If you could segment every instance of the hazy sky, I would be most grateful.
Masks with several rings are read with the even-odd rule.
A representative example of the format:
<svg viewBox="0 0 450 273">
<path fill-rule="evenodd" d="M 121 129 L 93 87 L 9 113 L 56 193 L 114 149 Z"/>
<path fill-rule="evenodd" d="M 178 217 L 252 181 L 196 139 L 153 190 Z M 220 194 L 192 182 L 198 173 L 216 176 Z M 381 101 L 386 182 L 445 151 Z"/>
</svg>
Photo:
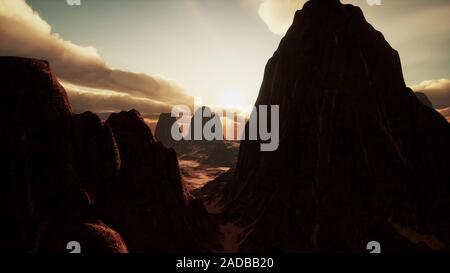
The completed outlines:
<svg viewBox="0 0 450 273">
<path fill-rule="evenodd" d="M 180 0 L 132 0 L 128 1 L 114 0 L 84 0 L 81 7 L 68 7 L 64 1 L 37 1 L 28 1 L 37 12 L 53 27 L 53 31 L 77 44 L 94 46 L 111 67 L 152 74 L 160 74 L 177 82 L 186 88 L 190 94 L 202 96 L 205 103 L 221 103 L 225 100 L 236 101 L 232 104 L 248 104 L 255 99 L 261 82 L 265 64 L 276 48 L 281 37 L 270 32 L 258 15 L 257 8 L 249 2 L 230 0 L 204 0 L 200 1 Z"/>
<path fill-rule="evenodd" d="M 156 86 L 161 85 L 168 91 L 173 85 L 193 96 L 201 96 L 206 104 L 216 104 L 224 106 L 247 106 L 253 104 L 259 90 L 266 62 L 276 49 L 283 33 L 290 24 L 295 10 L 300 9 L 305 1 L 301 0 L 83 0 L 81 6 L 68 6 L 65 0 L 29 0 L 19 7 L 11 7 L 12 0 L 0 0 L 0 11 L 7 14 L 10 10 L 26 14 L 24 23 L 32 17 L 44 26 L 39 29 L 57 40 L 64 40 L 65 46 L 57 46 L 62 52 L 49 56 L 66 72 L 77 76 L 71 82 L 81 86 L 95 75 L 109 75 L 107 80 L 93 84 L 92 88 L 139 89 L 129 99 L 129 105 L 137 104 L 136 99 L 144 105 L 150 104 L 156 109 L 152 112 L 167 111 L 165 105 L 174 104 L 185 99 L 176 100 L 184 92 L 177 90 L 153 102 Z M 341 0 L 345 2 L 356 4 L 362 8 L 369 22 L 382 32 L 393 47 L 400 52 L 405 78 L 408 85 L 417 85 L 427 80 L 430 86 L 439 80 L 441 85 L 450 86 L 450 58 L 450 0 L 381 0 L 382 6 L 369 6 L 366 0 Z M 38 57 L 46 58 L 52 52 L 44 52 L 36 45 L 20 45 L 20 47 L 33 46 L 33 50 L 16 48 L 22 37 L 17 38 L 17 33 L 8 32 L 10 40 L 15 39 L 19 42 L 3 45 L 0 40 L 0 53 L 19 54 L 34 56 L 32 52 L 39 52 Z M 80 65 L 76 73 L 66 67 L 71 64 L 66 57 L 67 47 L 73 54 L 73 62 L 77 62 L 79 53 L 94 56 Z M 90 90 L 82 89 L 73 101 L 91 107 L 85 95 L 91 95 Z M 87 66 L 90 70 L 92 59 L 96 63 L 95 73 L 83 74 Z M 104 99 L 97 99 L 95 103 L 105 103 Z M 35 26 L 22 24 L 30 29 Z M 30 15 L 34 11 L 39 14 Z"/>
<path fill-rule="evenodd" d="M 83 0 L 81 7 L 69 7 L 64 0 L 28 0 L 32 7 L 53 27 L 53 31 L 76 44 L 94 46 L 109 65 L 116 68 L 161 75 L 176 81 L 188 89 L 189 93 L 203 96 L 206 103 L 221 103 L 223 90 L 238 104 L 248 103 L 256 97 L 262 77 L 263 70 L 266 62 L 278 45 L 281 36 L 271 33 L 258 14 L 259 0 L 241 0 Z M 416 84 L 425 80 L 447 78 L 450 70 L 449 1 L 445 0 L 383 0 L 381 6 L 370 6 L 362 0 L 360 6 L 366 11 L 368 19 L 384 31 L 396 46 L 401 48 L 407 83 Z M 426 13 L 440 12 L 447 7 L 447 17 L 441 16 L 434 17 Z M 303 1 L 292 1 L 274 0 L 275 4 L 289 2 L 301 7 Z M 433 28 L 447 27 L 445 33 L 435 33 Z M 408 26 L 409 21 L 415 21 L 413 25 Z"/>
</svg>

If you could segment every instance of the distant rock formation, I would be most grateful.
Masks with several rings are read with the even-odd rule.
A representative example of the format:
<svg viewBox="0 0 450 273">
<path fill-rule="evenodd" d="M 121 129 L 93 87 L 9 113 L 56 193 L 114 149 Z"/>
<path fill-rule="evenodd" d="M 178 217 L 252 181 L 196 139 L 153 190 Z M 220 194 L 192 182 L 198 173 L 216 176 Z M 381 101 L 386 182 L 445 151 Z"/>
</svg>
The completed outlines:
<svg viewBox="0 0 450 273">
<path fill-rule="evenodd" d="M 187 129 L 190 132 L 192 140 L 187 140 L 175 141 L 171 134 L 171 130 L 174 123 L 178 121 L 175 117 L 171 117 L 171 113 L 162 113 L 159 118 L 156 128 L 156 139 L 164 144 L 165 147 L 173 148 L 182 159 L 193 160 L 200 162 L 207 165 L 226 167 L 234 167 L 236 162 L 237 154 L 236 144 L 222 140 L 205 140 L 202 134 L 202 140 L 193 140 L 196 121 L 196 116 L 201 117 L 203 112 L 211 113 L 211 108 L 204 106 L 197 109 L 192 117 Z M 202 132 L 205 125 L 214 118 L 219 118 L 217 124 L 221 125 L 212 127 L 212 132 L 224 137 L 223 132 L 222 123 L 219 117 L 212 113 L 210 117 L 203 117 L 198 119 L 202 123 L 198 125 Z"/>
<path fill-rule="evenodd" d="M 203 132 L 206 124 L 211 121 L 215 119 L 219 119 L 217 123 L 221 126 L 213 126 L 211 132 L 215 135 L 220 136 L 223 140 L 223 130 L 221 121 L 219 116 L 212 112 L 211 108 L 204 106 L 197 109 L 192 116 L 189 128 L 190 135 L 192 140 L 196 140 L 196 137 L 200 137 L 202 141 L 207 142 L 212 142 L 205 139 Z M 195 134 L 195 129 L 199 127 L 199 134 L 201 131 L 201 135 L 197 136 Z M 213 141 L 220 141 L 220 139 L 216 139 Z M 197 121 L 200 121 L 200 124 L 197 124 Z"/>
<path fill-rule="evenodd" d="M 431 107 L 429 108 L 434 108 L 433 104 L 432 103 L 429 99 L 425 93 L 421 92 L 415 92 L 415 94 L 419 101 L 425 105 L 426 106 Z"/>
<path fill-rule="evenodd" d="M 200 140 L 196 140 L 197 142 L 201 141 L 205 143 L 209 143 L 210 141 L 205 140 L 203 132 L 206 124 L 214 119 L 219 119 L 217 123 L 221 126 L 214 126 L 211 128 L 213 133 L 219 135 L 223 140 L 223 130 L 221 121 L 219 116 L 212 112 L 211 108 L 204 106 L 197 109 L 192 116 L 189 124 L 187 130 L 190 135 L 185 137 L 189 140 L 184 139 L 180 141 L 176 141 L 172 136 L 172 126 L 177 122 L 177 118 L 171 116 L 171 113 L 164 113 L 160 114 L 156 127 L 155 131 L 157 140 L 163 143 L 166 147 L 171 148 L 181 149 L 185 148 L 187 141 L 195 139 L 195 132 L 196 124 L 199 120 L 200 122 L 197 126 L 201 135 L 196 136 L 202 139 Z M 182 132 L 180 126 L 178 131 Z M 213 141 L 222 141 L 217 139 Z"/>
<path fill-rule="evenodd" d="M 226 187 L 226 212 L 232 219 L 239 219 L 248 232 L 240 247 L 240 251 L 329 252 L 366 252 L 366 244 L 373 240 L 380 241 L 384 252 L 434 250 L 448 250 L 450 243 L 450 219 L 447 214 L 450 209 L 450 126 L 438 112 L 421 104 L 410 89 L 405 86 L 398 54 L 366 20 L 358 7 L 342 4 L 338 1 L 310 0 L 295 16 L 294 22 L 266 67 L 264 79 L 256 105 L 280 105 L 280 146 L 276 152 L 259 152 L 259 141 L 242 141 L 235 177 Z"/>
<path fill-rule="evenodd" d="M 164 148 L 162 144 L 155 141 L 151 131 L 136 111 L 113 114 L 105 124 L 95 114 L 88 112 L 78 115 L 73 115 L 64 89 L 58 82 L 45 61 L 13 57 L 0 57 L 0 71 L 3 95 L 0 118 L 4 129 L 0 132 L 0 170 L 2 185 L 0 192 L 0 213 L 2 220 L 0 231 L 0 252 L 68 252 L 66 246 L 69 241 L 79 241 L 83 253 L 116 252 L 204 251 L 215 241 L 215 224 L 209 218 L 202 204 L 185 193 L 180 177 L 176 155 L 173 150 Z M 126 241 L 114 230 L 110 226 L 124 235 Z"/>
</svg>

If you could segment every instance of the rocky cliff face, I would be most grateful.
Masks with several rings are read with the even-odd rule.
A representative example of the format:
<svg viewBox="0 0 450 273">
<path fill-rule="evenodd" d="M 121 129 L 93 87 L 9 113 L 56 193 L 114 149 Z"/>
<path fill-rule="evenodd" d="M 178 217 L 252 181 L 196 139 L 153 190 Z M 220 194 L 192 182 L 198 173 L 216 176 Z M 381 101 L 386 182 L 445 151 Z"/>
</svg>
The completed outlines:
<svg viewBox="0 0 450 273">
<path fill-rule="evenodd" d="M 88 171 L 80 171 L 79 158 L 84 156 L 84 149 L 75 153 L 74 149 L 82 139 L 77 137 L 78 133 L 85 135 L 83 130 L 78 131 L 74 125 L 77 119 L 72 116 L 71 109 L 65 90 L 58 82 L 51 71 L 47 62 L 13 57 L 0 57 L 0 71 L 2 86 L 1 122 L 4 127 L 0 134 L 1 181 L 2 185 L 0 192 L 1 197 L 0 214 L 2 218 L 2 225 L 0 235 L 0 252 L 29 252 L 40 251 L 65 252 L 67 241 L 76 240 L 85 243 L 85 252 L 126 252 L 126 247 L 119 234 L 111 238 L 108 234 L 116 234 L 112 229 L 101 223 L 96 215 L 91 196 L 97 187 L 96 175 Z M 89 242 L 95 242 L 103 248 L 91 249 Z M 74 236 L 69 239 L 66 232 L 69 228 Z M 48 244 L 50 235 L 54 240 Z M 102 232 L 95 231 L 101 226 Z M 55 249 L 52 245 L 61 246 Z M 83 234 L 81 239 L 77 234 Z"/>
<path fill-rule="evenodd" d="M 158 141 L 162 142 L 164 146 L 170 148 L 174 148 L 178 147 L 179 142 L 175 141 L 173 138 L 171 133 L 172 127 L 177 121 L 177 118 L 171 116 L 171 113 L 162 113 L 159 117 L 155 130 L 155 137 Z M 179 128 L 180 133 L 181 132 L 181 128 Z"/>
<path fill-rule="evenodd" d="M 450 220 L 447 215 L 450 208 L 450 174 L 448 170 L 450 150 L 450 125 L 436 111 L 420 103 L 411 90 L 405 86 L 398 54 L 366 20 L 358 6 L 342 5 L 339 1 L 310 0 L 295 16 L 294 22 L 266 67 L 264 79 L 256 105 L 280 105 L 280 146 L 276 152 L 259 152 L 259 141 L 242 141 L 235 177 L 226 190 L 227 211 L 247 226 L 248 235 L 241 245 L 241 251 L 345 251 L 364 252 L 368 241 L 376 240 L 381 243 L 385 252 L 404 250 L 445 250 L 450 244 Z"/>
<path fill-rule="evenodd" d="M 215 226 L 208 218 L 203 205 L 186 194 L 179 173 L 177 158 L 174 150 L 164 148 L 162 144 L 155 142 L 151 131 L 136 111 L 113 114 L 106 123 L 101 121 L 98 116 L 89 112 L 79 115 L 73 115 L 64 89 L 55 78 L 47 62 L 13 57 L 0 57 L 0 71 L 3 97 L 0 118 L 4 128 L 0 134 L 0 170 L 2 185 L 0 189 L 0 213 L 2 220 L 0 231 L 0 252 L 67 252 L 66 245 L 69 241 L 80 241 L 83 253 L 98 252 L 144 252 L 167 251 L 200 251 L 210 247 L 206 242 L 213 242 Z M 120 234 L 108 226 L 112 227 L 125 236 L 125 243 Z"/>
<path fill-rule="evenodd" d="M 200 202 L 191 198 L 185 189 L 181 180 L 176 151 L 164 147 L 162 143 L 155 141 L 149 128 L 136 110 L 111 115 L 107 122 L 111 127 L 116 138 L 121 157 L 121 166 L 118 183 L 109 218 L 123 235 L 131 250 L 139 252 L 156 252 L 199 251 L 207 249 L 205 241 L 213 242 L 214 227 L 208 219 L 206 211 Z"/>
<path fill-rule="evenodd" d="M 434 108 L 432 102 L 431 102 L 426 94 L 422 92 L 415 92 L 415 94 L 419 101 L 423 103 L 425 105 L 431 108 Z"/>
<path fill-rule="evenodd" d="M 101 210 L 108 210 L 107 206 L 114 201 L 111 198 L 110 190 L 116 183 L 121 164 L 121 159 L 115 138 L 109 125 L 105 123 L 96 115 L 90 112 L 81 114 L 73 115 L 72 119 L 73 127 L 73 137 L 72 135 L 74 168 L 78 183 L 89 192 L 91 200 L 95 206 Z"/>
</svg>

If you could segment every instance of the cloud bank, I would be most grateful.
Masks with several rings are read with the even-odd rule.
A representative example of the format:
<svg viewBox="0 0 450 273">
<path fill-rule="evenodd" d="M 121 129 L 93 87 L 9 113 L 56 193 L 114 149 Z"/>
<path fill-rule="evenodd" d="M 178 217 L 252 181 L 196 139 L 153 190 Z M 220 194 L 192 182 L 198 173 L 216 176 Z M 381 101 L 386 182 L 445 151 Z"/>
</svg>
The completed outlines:
<svg viewBox="0 0 450 273">
<path fill-rule="evenodd" d="M 0 0 L 0 55 L 28 57 L 48 60 L 59 79 L 63 80 L 66 84 L 73 84 L 69 93 L 74 109 L 99 111 L 103 107 L 112 110 L 128 109 L 132 106 L 139 106 L 138 110 L 149 113 L 157 113 L 162 110 L 170 109 L 172 105 L 181 104 L 188 104 L 192 100 L 187 94 L 184 89 L 175 83 L 160 77 L 123 71 L 110 68 L 100 56 L 95 48 L 80 46 L 63 39 L 57 34 L 52 32 L 51 26 L 45 21 L 23 0 Z M 73 86 L 87 87 L 107 91 L 94 93 L 80 91 Z M 89 99 L 94 100 L 88 104 Z"/>
<path fill-rule="evenodd" d="M 280 35 L 284 35 L 288 29 L 291 25 L 296 11 L 302 8 L 306 0 L 264 0 L 260 5 L 258 13 L 261 18 L 266 24 L 272 33 Z"/>
<path fill-rule="evenodd" d="M 441 79 L 439 80 L 432 80 L 424 81 L 418 85 L 411 87 L 416 92 L 420 92 L 425 93 L 432 103 L 435 108 L 440 109 L 450 108 L 450 80 L 446 79 Z"/>
<path fill-rule="evenodd" d="M 82 87 L 62 81 L 62 84 L 65 88 L 72 104 L 74 112 L 79 113 L 91 109 L 95 109 L 95 111 L 103 117 L 105 117 L 113 112 L 130 109 L 139 109 L 142 115 L 147 118 L 157 118 L 161 112 L 171 112 L 171 107 L 173 106 L 146 98 L 133 96 L 129 94 L 121 92 L 100 90 L 86 87 Z"/>
<path fill-rule="evenodd" d="M 438 110 L 441 114 L 442 115 L 446 118 L 449 123 L 450 123 L 450 107 L 448 108 Z"/>
</svg>

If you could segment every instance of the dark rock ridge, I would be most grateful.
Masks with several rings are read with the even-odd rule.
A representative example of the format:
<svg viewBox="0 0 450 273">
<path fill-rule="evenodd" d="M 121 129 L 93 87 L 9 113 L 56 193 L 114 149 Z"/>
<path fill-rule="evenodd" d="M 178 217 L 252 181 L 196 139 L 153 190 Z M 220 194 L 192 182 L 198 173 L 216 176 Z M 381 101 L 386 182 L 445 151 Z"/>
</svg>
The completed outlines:
<svg viewBox="0 0 450 273">
<path fill-rule="evenodd" d="M 419 101 L 423 103 L 425 105 L 431 108 L 435 108 L 434 107 L 432 103 L 429 99 L 427 95 L 425 93 L 421 92 L 415 92 L 415 94 Z"/>
<path fill-rule="evenodd" d="M 74 130 L 73 134 L 74 156 L 74 165 L 76 176 L 78 183 L 86 189 L 90 194 L 91 201 L 101 210 L 103 209 L 107 210 L 106 205 L 112 203 L 110 189 L 116 182 L 121 163 L 121 159 L 117 145 L 111 129 L 108 124 L 102 122 L 98 116 L 90 112 L 86 112 L 82 114 L 73 115 L 73 120 Z"/>
<path fill-rule="evenodd" d="M 177 118 L 171 116 L 171 113 L 162 113 L 159 117 L 155 130 L 155 138 L 159 141 L 163 143 L 165 147 L 170 148 L 172 148 L 176 147 L 179 142 L 174 140 L 171 133 L 172 127 L 177 121 Z M 182 128 L 178 128 L 179 132 Z"/>
<path fill-rule="evenodd" d="M 419 102 L 412 91 L 405 86 L 398 54 L 366 20 L 358 7 L 341 4 L 337 1 L 311 0 L 296 14 L 294 22 L 266 67 L 264 79 L 256 105 L 280 105 L 280 146 L 276 152 L 259 152 L 259 141 L 242 141 L 235 177 L 226 188 L 225 200 L 228 215 L 241 220 L 241 224 L 248 225 L 249 234 L 240 246 L 242 251 L 335 251 L 366 252 L 366 243 L 373 240 L 381 242 L 384 252 L 396 251 L 447 250 L 450 244 L 450 187 L 449 157 L 450 153 L 450 126 L 440 114 Z"/>
<path fill-rule="evenodd" d="M 0 213 L 2 220 L 0 235 L 0 252 L 29 252 L 40 251 L 65 252 L 68 240 L 78 240 L 84 243 L 84 252 L 126 252 L 127 248 L 118 234 L 98 220 L 89 193 L 82 184 L 77 174 L 87 178 L 89 175 L 78 173 L 74 152 L 76 144 L 73 140 L 75 135 L 74 120 L 65 90 L 58 82 L 51 71 L 47 62 L 13 57 L 0 57 L 1 92 L 3 96 L 0 115 L 3 128 L 0 134 L 0 166 L 1 170 Z M 49 235 L 56 239 L 51 245 L 60 245 L 57 249 L 48 244 Z M 66 237 L 68 229 L 74 235 L 70 238 Z M 94 243 L 103 247 L 96 249 L 91 248 Z M 92 182 L 85 179 L 86 185 Z M 102 232 L 97 231 L 101 228 Z"/>
<path fill-rule="evenodd" d="M 190 198 L 181 180 L 177 156 L 174 150 L 165 148 L 162 143 L 155 141 L 149 128 L 137 111 L 132 110 L 111 115 L 107 122 L 111 127 L 117 141 L 121 157 L 121 166 L 116 192 L 108 218 L 124 237 L 131 251 L 142 252 L 156 252 L 205 251 L 212 246 L 207 242 L 214 242 L 215 227 L 208 219 L 207 213 L 200 201 Z"/>
<path fill-rule="evenodd" d="M 0 252 L 68 252 L 65 245 L 70 241 L 80 241 L 82 253 L 99 252 L 122 252 L 133 251 L 150 252 L 164 250 L 171 251 L 182 250 L 199 251 L 206 248 L 203 238 L 213 241 L 202 228 L 214 230 L 215 226 L 210 222 L 202 205 L 185 194 L 179 175 L 176 153 L 154 141 L 152 133 L 136 111 L 125 112 L 111 116 L 107 123 L 102 122 L 99 117 L 89 112 L 78 115 L 73 114 L 64 89 L 58 82 L 45 61 L 13 57 L 0 57 L 1 90 L 3 95 L 0 119 L 4 128 L 0 134 L 0 149 L 2 185 L 0 192 L 0 212 L 2 219 L 2 226 L 0 230 Z M 125 243 L 118 231 L 131 241 L 128 248 Z"/>
</svg>

